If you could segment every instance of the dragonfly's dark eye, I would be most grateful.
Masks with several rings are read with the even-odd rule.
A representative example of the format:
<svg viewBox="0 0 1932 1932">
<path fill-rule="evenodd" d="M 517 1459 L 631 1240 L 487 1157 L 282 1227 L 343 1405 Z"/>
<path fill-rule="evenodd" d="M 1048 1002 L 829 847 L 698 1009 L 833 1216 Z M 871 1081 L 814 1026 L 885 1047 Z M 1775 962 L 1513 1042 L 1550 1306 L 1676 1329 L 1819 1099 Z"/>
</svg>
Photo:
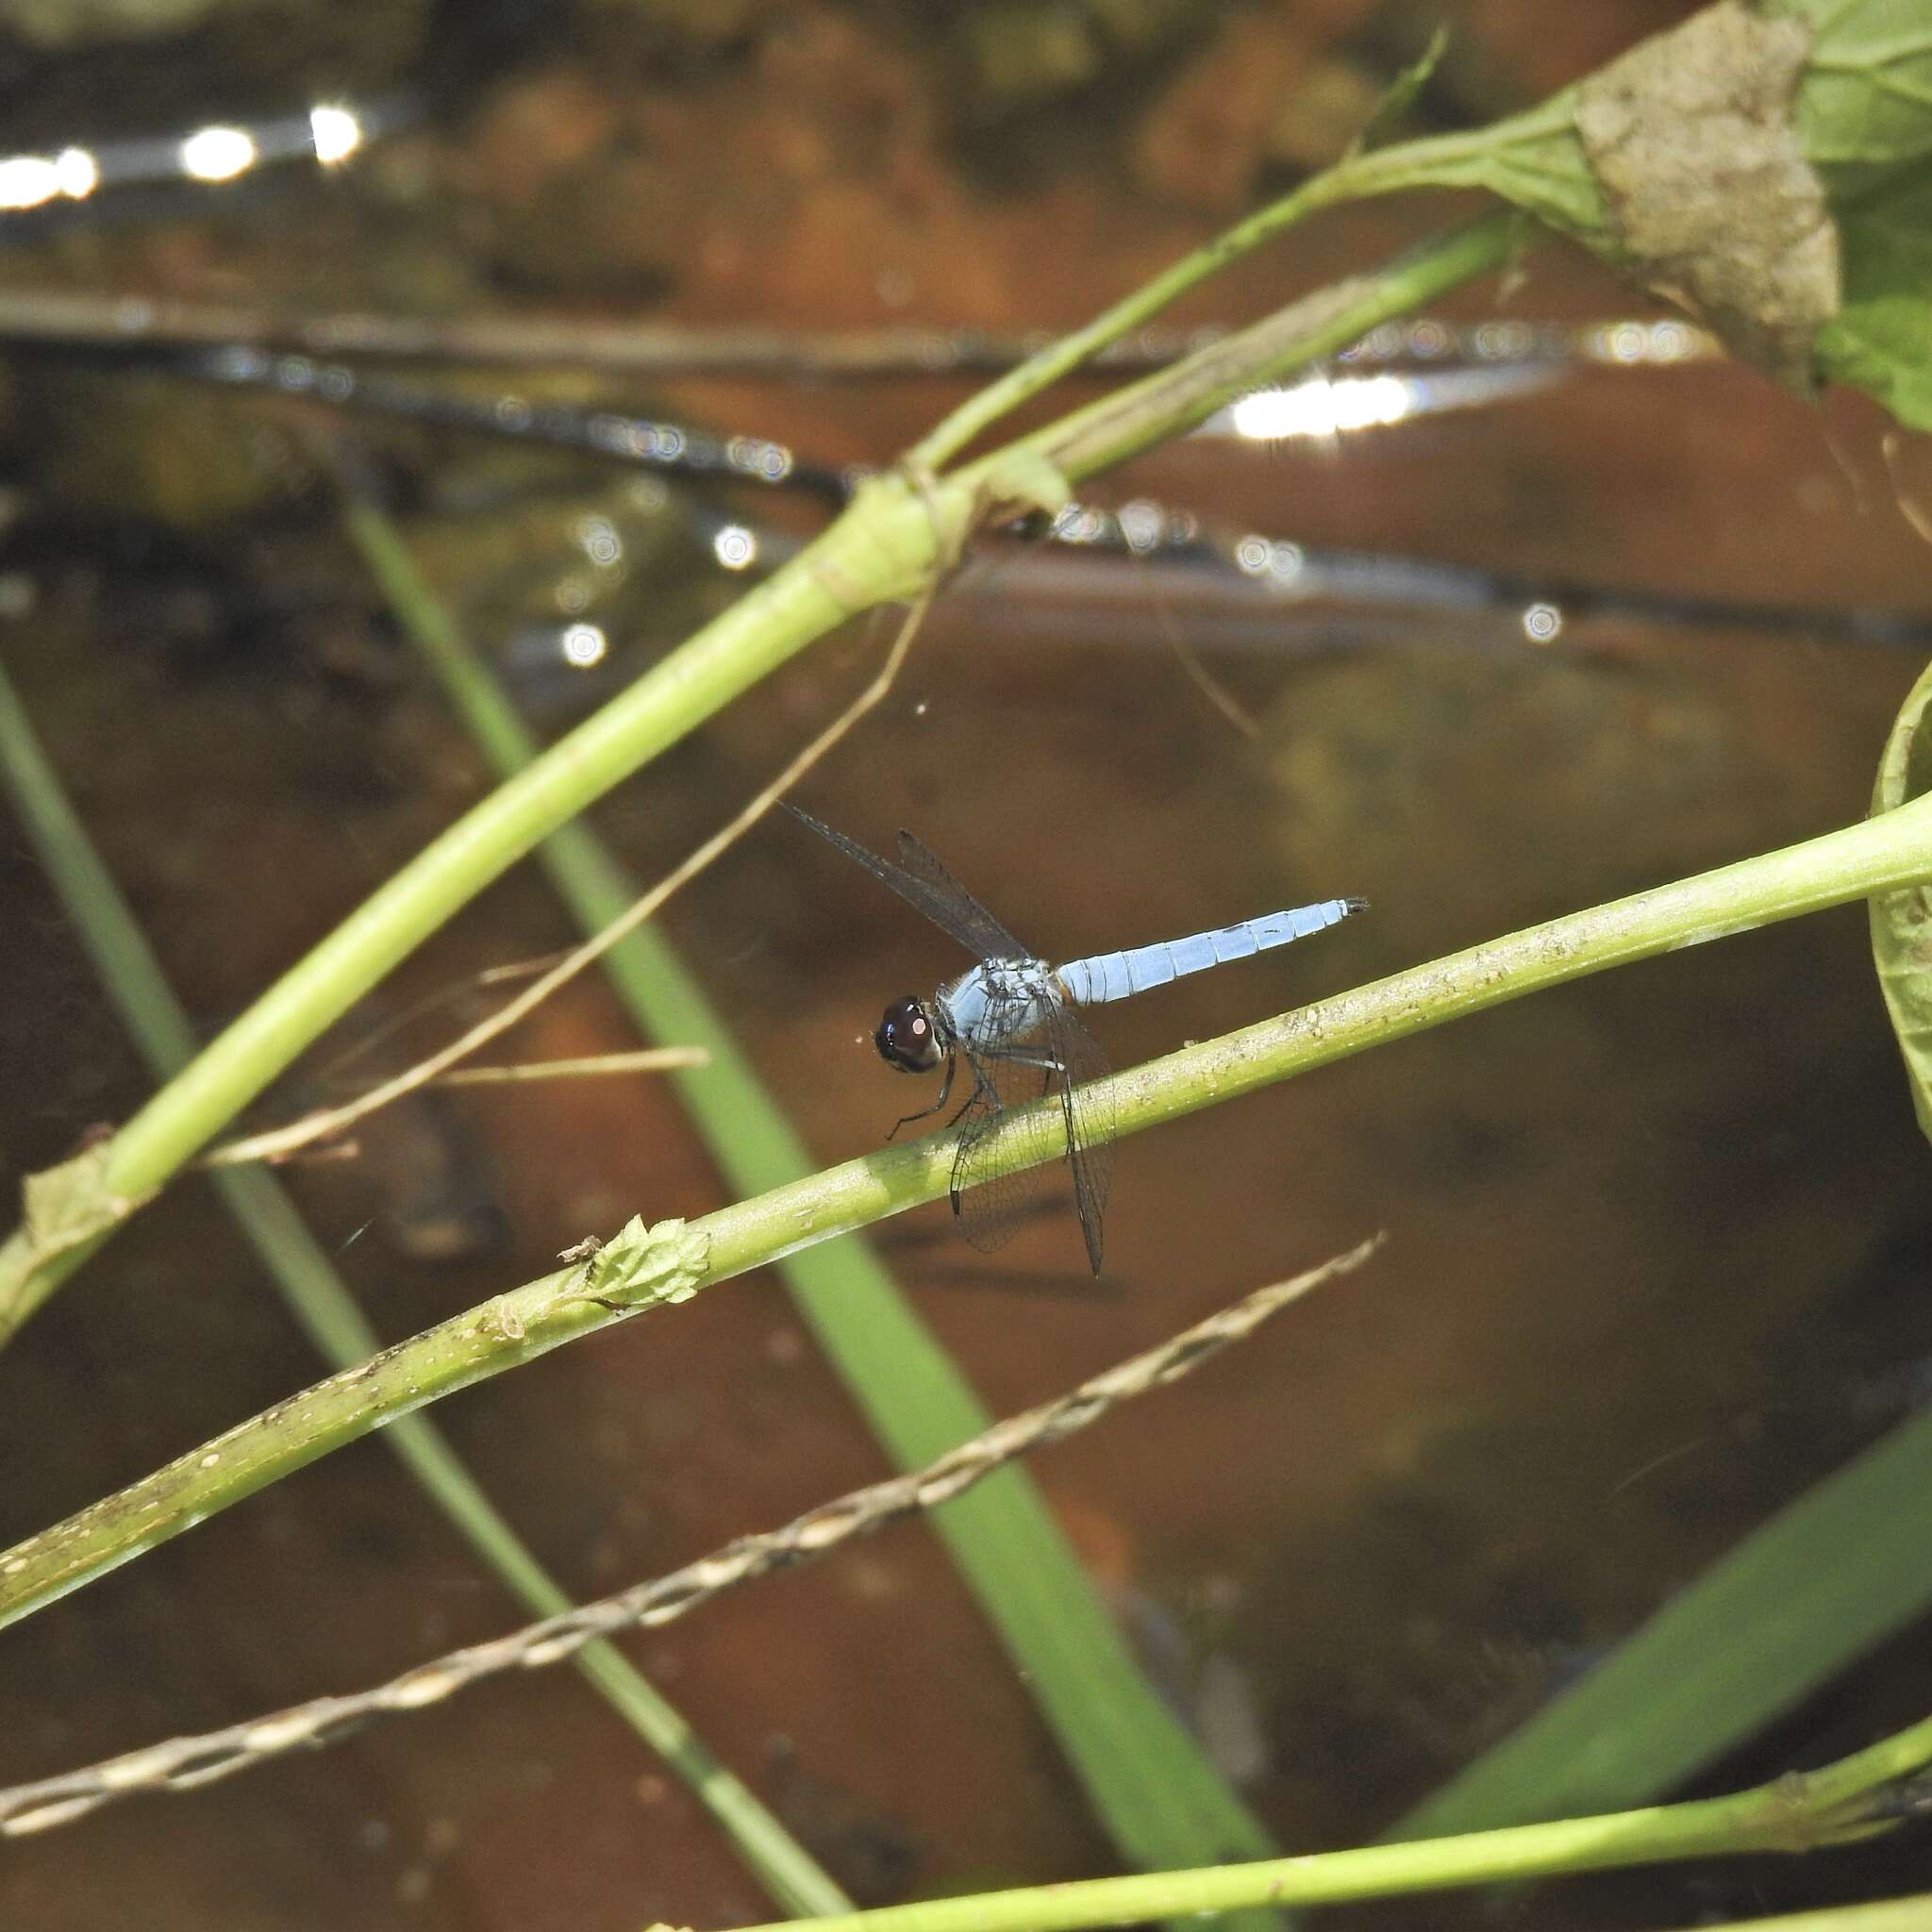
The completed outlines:
<svg viewBox="0 0 1932 1932">
<path fill-rule="evenodd" d="M 914 996 L 906 996 L 888 1006 L 875 1034 L 875 1044 L 881 1057 L 899 1070 L 915 1073 L 930 1072 L 938 1066 L 942 1056 L 935 1026 L 925 1006 Z"/>
</svg>

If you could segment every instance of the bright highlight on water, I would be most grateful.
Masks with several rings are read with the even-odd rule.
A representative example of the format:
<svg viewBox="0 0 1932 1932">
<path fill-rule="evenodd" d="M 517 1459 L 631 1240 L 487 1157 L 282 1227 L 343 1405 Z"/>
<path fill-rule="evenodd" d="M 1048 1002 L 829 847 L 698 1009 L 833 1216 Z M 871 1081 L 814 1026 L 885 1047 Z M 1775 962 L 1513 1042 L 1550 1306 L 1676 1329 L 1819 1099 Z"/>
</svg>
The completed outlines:
<svg viewBox="0 0 1932 1932">
<path fill-rule="evenodd" d="M 0 212 L 26 212 L 62 199 L 82 202 L 100 190 L 176 180 L 227 182 L 264 163 L 307 158 L 331 168 L 352 157 L 369 138 L 371 117 L 341 104 L 321 104 L 307 111 L 245 127 L 221 125 L 203 126 L 179 137 L 144 137 L 105 142 L 92 149 L 71 145 L 55 154 L 0 156 Z"/>
</svg>

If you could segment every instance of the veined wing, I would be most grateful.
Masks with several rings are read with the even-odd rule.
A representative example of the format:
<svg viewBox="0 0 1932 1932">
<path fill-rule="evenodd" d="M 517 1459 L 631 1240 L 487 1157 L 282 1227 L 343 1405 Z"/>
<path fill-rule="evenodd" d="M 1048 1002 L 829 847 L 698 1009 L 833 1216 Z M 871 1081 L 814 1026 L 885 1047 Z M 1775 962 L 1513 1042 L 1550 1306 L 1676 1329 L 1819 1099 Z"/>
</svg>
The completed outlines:
<svg viewBox="0 0 1932 1932">
<path fill-rule="evenodd" d="M 1025 960 L 1037 957 L 959 883 L 939 858 L 909 831 L 901 829 L 897 838 L 899 854 L 908 876 L 931 897 L 931 907 L 915 899 L 940 924 L 984 960 Z M 941 916 L 932 906 L 944 906 L 947 916 Z"/>
<path fill-rule="evenodd" d="M 1112 1099 L 1093 1091 L 1091 1083 L 1106 1079 L 1110 1070 L 1105 1053 L 1070 1003 L 1055 998 L 1047 1008 L 1046 1041 L 1058 1069 L 1055 1076 L 1062 1108 L 1076 1207 L 1091 1266 L 1096 1277 L 1101 1274 L 1104 1212 L 1110 1184 L 1116 1122 Z"/>
<path fill-rule="evenodd" d="M 904 866 L 887 860 L 789 802 L 781 801 L 785 809 L 922 912 L 978 959 L 1032 958 L 1022 943 L 962 887 L 932 852 L 907 831 L 898 834 Z"/>
<path fill-rule="evenodd" d="M 955 1214 L 966 1238 L 976 1248 L 990 1253 L 1004 1243 L 1032 1204 L 1040 1189 L 1042 1168 L 1036 1164 L 1001 1174 L 991 1172 L 989 1158 L 997 1127 L 1015 1109 L 1045 1096 L 1054 1074 L 1044 1063 L 1046 1052 L 1044 1041 L 1030 1058 L 1018 1048 L 1008 1055 L 961 1047 L 975 1091 L 960 1115 L 960 1137 L 953 1166 L 951 1195 Z M 995 1007 L 991 1016 L 996 1024 L 1001 1018 Z"/>
<path fill-rule="evenodd" d="M 1018 1043 L 983 1048 L 969 1058 L 977 1074 L 975 1092 L 963 1118 L 962 1138 L 954 1166 L 954 1205 L 962 1228 L 974 1245 L 990 1250 L 1007 1239 L 1015 1215 L 1039 1187 L 1039 1167 L 999 1175 L 987 1174 L 993 1132 L 1003 1115 L 1019 1106 L 1057 1093 L 1083 1240 L 1093 1274 L 1101 1273 L 1103 1217 L 1110 1177 L 1114 1120 L 1111 1103 L 1084 1090 L 1086 1083 L 1103 1078 L 1109 1070 L 1101 1048 L 1070 1008 L 1057 1000 L 1048 1006 L 1044 1037 L 1028 1045 Z"/>
</svg>

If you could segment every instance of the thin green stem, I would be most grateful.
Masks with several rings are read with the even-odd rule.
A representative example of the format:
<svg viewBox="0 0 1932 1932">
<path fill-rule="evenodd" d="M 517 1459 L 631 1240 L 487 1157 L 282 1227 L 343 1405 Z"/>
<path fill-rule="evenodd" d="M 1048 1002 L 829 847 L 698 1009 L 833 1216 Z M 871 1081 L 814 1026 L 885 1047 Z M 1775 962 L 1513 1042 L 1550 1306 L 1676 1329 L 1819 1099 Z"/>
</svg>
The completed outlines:
<svg viewBox="0 0 1932 1932">
<path fill-rule="evenodd" d="M 1567 124 L 1560 98 L 1510 123 L 1500 138 L 1488 129 L 1369 150 L 1350 157 L 1229 228 L 1105 310 L 1088 324 L 1053 342 L 953 410 L 908 452 L 908 462 L 926 471 L 939 471 L 996 422 L 1238 259 L 1318 212 L 1355 200 L 1440 181 L 1451 185 L 1474 178 L 1462 171 L 1505 150 L 1545 136 Z"/>
<path fill-rule="evenodd" d="M 1134 1133 L 1336 1060 L 1569 980 L 1932 877 L 1932 796 L 1856 825 L 1505 937 L 1120 1074 L 1109 1082 L 1120 1133 Z M 567 1269 L 457 1317 L 255 1418 L 144 1479 L 0 1556 L 0 1626 L 16 1620 L 342 1443 L 432 1400 L 517 1365 L 622 1316 L 569 1295 Z M 948 1133 L 893 1148 L 774 1189 L 691 1224 L 708 1246 L 707 1286 L 947 1193 L 955 1139 Z M 988 1145 L 989 1174 L 1041 1162 L 1058 1154 L 1057 1104 L 1017 1110 Z"/>
<path fill-rule="evenodd" d="M 1837 1762 L 1806 1774 L 1801 1783 L 1808 1800 L 1824 1810 L 1857 1816 L 1869 1794 L 1907 1779 L 1932 1764 L 1932 1718 L 1927 1718 Z"/>
<path fill-rule="evenodd" d="M 1335 353 L 1387 320 L 1411 312 L 1502 264 L 1525 230 L 1521 217 L 1504 208 L 1457 230 L 1431 238 L 1375 274 L 1333 284 L 1172 365 L 1071 413 L 1013 446 L 1035 449 L 1073 483 L 1102 473 L 1209 416 L 1257 387 Z M 989 460 L 1011 461 L 1010 449 Z"/>
<path fill-rule="evenodd" d="M 1932 1924 L 1932 1892 L 1864 1904 L 1821 1907 L 1813 1910 L 1728 1922 L 1720 1932 L 1922 1932 Z M 1700 1921 L 1705 1932 L 1711 1929 Z"/>
<path fill-rule="evenodd" d="M 1340 168 L 1317 177 L 1242 222 L 1118 301 L 1083 326 L 1061 337 L 955 408 L 909 451 L 909 461 L 937 472 L 995 422 L 1048 388 L 1120 337 L 1148 320 L 1230 262 L 1324 207 L 1348 196 Z"/>
</svg>

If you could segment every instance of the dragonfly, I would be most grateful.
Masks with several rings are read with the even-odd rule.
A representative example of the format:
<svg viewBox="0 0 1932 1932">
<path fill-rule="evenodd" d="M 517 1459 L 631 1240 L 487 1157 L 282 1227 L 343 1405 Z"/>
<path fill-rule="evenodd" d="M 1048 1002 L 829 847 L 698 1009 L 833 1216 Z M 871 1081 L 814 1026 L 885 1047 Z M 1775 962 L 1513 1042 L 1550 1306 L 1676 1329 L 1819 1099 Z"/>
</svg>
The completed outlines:
<svg viewBox="0 0 1932 1932">
<path fill-rule="evenodd" d="M 1226 962 L 1257 955 L 1328 928 L 1367 907 L 1360 897 L 1333 898 L 1179 939 L 1050 966 L 961 886 L 937 856 L 908 830 L 898 834 L 895 864 L 787 801 L 790 813 L 924 914 L 975 958 L 976 964 L 926 997 L 907 994 L 888 1004 L 873 1039 L 880 1057 L 902 1073 L 943 1074 L 933 1105 L 901 1120 L 891 1131 L 945 1110 L 962 1063 L 973 1089 L 951 1124 L 959 1129 L 949 1185 L 953 1214 L 972 1245 L 990 1252 L 1006 1241 L 1038 1182 L 1038 1167 L 994 1173 L 996 1133 L 1014 1107 L 1057 1094 L 1075 1205 L 1090 1265 L 1098 1278 L 1116 1119 L 1111 1096 L 1096 1085 L 1109 1072 L 1106 1056 L 1074 1009 L 1127 997 Z"/>
</svg>

